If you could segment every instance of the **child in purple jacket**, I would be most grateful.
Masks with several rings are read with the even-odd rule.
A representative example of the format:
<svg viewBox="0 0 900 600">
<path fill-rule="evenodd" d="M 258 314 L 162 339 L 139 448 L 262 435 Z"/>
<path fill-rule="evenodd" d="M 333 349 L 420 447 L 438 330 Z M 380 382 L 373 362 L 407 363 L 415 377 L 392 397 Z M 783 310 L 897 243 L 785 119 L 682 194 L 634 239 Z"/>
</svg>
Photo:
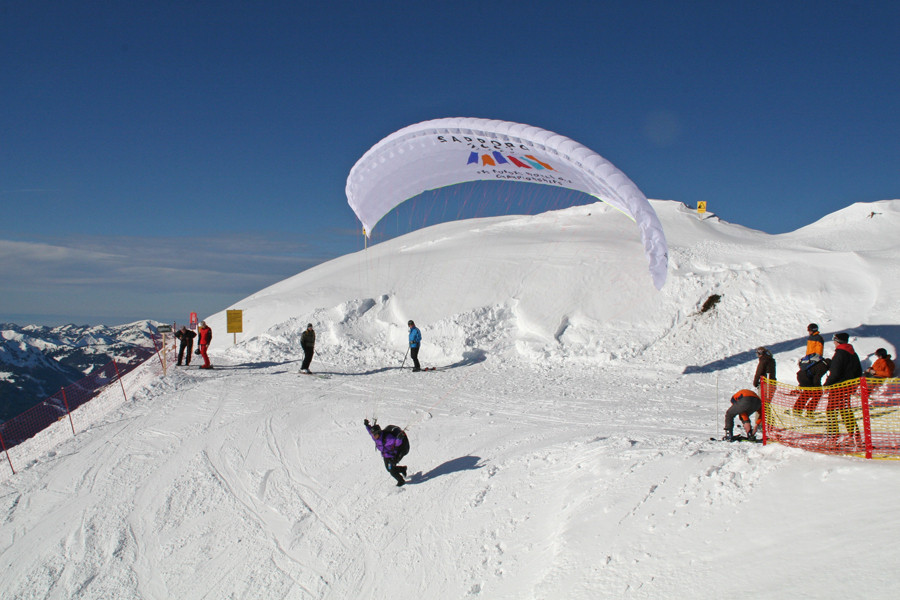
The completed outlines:
<svg viewBox="0 0 900 600">
<path fill-rule="evenodd" d="M 383 429 L 376 422 L 372 424 L 366 418 L 363 423 L 374 441 L 383 458 L 386 470 L 397 480 L 398 487 L 406 483 L 405 477 L 407 472 L 407 467 L 398 464 L 403 457 L 409 452 L 410 447 L 407 435 L 399 426 L 389 425 Z"/>
</svg>

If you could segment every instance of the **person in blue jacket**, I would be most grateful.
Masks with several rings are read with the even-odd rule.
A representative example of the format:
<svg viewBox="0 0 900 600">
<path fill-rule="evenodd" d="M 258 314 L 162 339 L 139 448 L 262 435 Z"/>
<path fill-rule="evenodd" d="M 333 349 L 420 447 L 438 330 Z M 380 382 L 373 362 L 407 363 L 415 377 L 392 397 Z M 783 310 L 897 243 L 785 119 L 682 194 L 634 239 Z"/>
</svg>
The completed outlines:
<svg viewBox="0 0 900 600">
<path fill-rule="evenodd" d="M 410 355 L 414 365 L 413 372 L 422 371 L 418 359 L 418 354 L 422 338 L 420 330 L 415 325 L 413 320 L 408 320 L 409 332 L 409 341 Z"/>
</svg>

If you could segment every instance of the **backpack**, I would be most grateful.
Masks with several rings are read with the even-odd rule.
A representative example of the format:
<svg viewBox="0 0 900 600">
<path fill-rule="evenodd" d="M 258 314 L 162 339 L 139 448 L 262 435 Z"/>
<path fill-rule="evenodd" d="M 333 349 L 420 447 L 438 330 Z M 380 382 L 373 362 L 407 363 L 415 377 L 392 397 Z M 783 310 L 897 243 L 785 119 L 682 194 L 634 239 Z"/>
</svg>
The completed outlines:
<svg viewBox="0 0 900 600">
<path fill-rule="evenodd" d="M 806 371 L 809 372 L 809 370 L 819 362 L 822 361 L 822 355 L 815 353 L 809 354 L 800 359 L 799 366 Z"/>
</svg>

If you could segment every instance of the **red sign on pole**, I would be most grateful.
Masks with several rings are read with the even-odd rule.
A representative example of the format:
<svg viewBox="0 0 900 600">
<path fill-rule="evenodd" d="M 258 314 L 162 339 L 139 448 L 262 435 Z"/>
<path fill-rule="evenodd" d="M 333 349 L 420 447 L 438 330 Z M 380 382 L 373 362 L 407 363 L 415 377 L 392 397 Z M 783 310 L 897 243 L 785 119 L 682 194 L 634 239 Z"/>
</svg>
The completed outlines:
<svg viewBox="0 0 900 600">
<path fill-rule="evenodd" d="M 197 313 L 195 312 L 191 312 L 190 315 L 190 324 L 189 326 L 191 330 L 196 330 L 198 325 L 198 320 Z"/>
</svg>

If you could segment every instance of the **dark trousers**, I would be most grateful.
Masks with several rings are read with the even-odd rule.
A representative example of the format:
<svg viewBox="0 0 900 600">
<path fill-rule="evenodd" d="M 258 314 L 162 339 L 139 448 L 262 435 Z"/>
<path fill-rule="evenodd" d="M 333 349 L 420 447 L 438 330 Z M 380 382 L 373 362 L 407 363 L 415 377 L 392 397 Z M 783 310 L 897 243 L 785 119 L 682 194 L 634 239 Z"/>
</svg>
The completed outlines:
<svg viewBox="0 0 900 600">
<path fill-rule="evenodd" d="M 849 390 L 830 390 L 826 407 L 826 435 L 833 438 L 839 435 L 839 419 L 843 421 L 849 435 L 854 436 L 859 436 L 859 429 L 850 403 Z"/>
<path fill-rule="evenodd" d="M 192 349 L 193 344 L 191 340 L 191 342 L 187 344 L 183 343 L 180 344 L 177 364 L 181 365 L 184 360 L 184 365 L 190 365 Z"/>
<path fill-rule="evenodd" d="M 301 366 L 301 370 L 308 370 L 310 366 L 314 351 L 314 347 L 308 346 L 304 346 L 302 347 L 304 354 L 304 359 Z"/>
<path fill-rule="evenodd" d="M 400 472 L 406 469 L 399 464 L 402 459 L 409 451 L 409 444 L 408 440 L 404 440 L 404 444 L 400 448 L 398 454 L 395 458 L 383 458 L 386 470 L 399 482 L 406 482 Z"/>
<path fill-rule="evenodd" d="M 410 356 L 413 362 L 414 370 L 421 370 L 420 364 L 417 357 L 418 357 L 419 347 L 410 347 Z"/>
<path fill-rule="evenodd" d="M 734 420 L 738 415 L 745 414 L 749 417 L 754 412 L 759 412 L 761 409 L 761 400 L 752 396 L 744 396 L 732 404 L 725 414 L 725 430 L 729 432 L 733 431 Z"/>
</svg>

